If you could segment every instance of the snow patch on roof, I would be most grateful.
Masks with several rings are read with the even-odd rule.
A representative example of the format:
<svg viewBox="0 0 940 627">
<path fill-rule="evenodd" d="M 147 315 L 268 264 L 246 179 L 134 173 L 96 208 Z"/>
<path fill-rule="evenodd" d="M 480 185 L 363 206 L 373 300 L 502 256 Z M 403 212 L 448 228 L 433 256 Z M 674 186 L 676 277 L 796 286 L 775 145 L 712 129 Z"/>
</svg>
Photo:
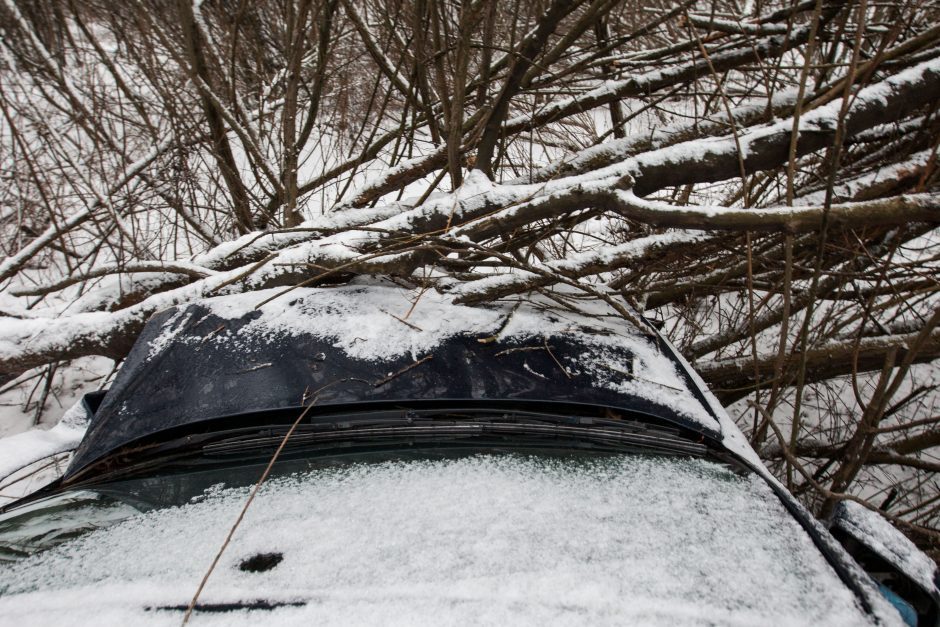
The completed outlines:
<svg viewBox="0 0 940 627">
<path fill-rule="evenodd" d="M 300 289 L 289 292 L 260 307 L 260 315 L 243 327 L 242 332 L 261 337 L 306 334 L 332 338 L 335 346 L 353 358 L 376 360 L 388 360 L 405 355 L 423 355 L 437 346 L 445 339 L 459 334 L 482 334 L 494 331 L 500 316 L 499 311 L 453 305 L 449 299 L 434 292 L 418 293 L 398 287 L 346 286 L 332 289 Z M 259 303 L 277 294 L 280 289 L 213 298 L 203 301 L 215 315 L 227 319 L 235 319 L 252 314 Z"/>
</svg>

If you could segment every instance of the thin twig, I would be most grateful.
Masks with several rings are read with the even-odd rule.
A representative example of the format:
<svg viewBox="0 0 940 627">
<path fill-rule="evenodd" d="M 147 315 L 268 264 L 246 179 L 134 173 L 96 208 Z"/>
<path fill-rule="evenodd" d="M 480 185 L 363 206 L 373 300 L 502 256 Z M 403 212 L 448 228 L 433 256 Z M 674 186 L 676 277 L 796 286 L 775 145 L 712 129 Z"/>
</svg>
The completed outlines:
<svg viewBox="0 0 940 627">
<path fill-rule="evenodd" d="M 347 381 L 347 379 L 341 379 L 330 383 L 317 390 L 311 401 L 298 416 L 284 436 L 258 481 L 254 487 L 207 571 L 201 581 L 184 615 L 181 625 L 186 625 L 210 576 L 216 567 L 222 555 L 229 544 L 236 530 L 241 523 L 248 509 L 254 500 L 261 486 L 266 480 L 279 456 L 297 427 L 315 405 L 321 392 L 332 385 Z"/>
<path fill-rule="evenodd" d="M 567 369 L 560 362 L 556 357 L 550 347 L 547 338 L 543 338 L 544 342 L 544 347 L 548 354 L 569 380 L 572 379 L 572 376 Z"/>
<path fill-rule="evenodd" d="M 404 367 L 398 371 L 374 382 L 373 387 L 379 387 L 387 383 L 418 366 L 433 358 L 432 353 L 417 361 Z"/>
</svg>

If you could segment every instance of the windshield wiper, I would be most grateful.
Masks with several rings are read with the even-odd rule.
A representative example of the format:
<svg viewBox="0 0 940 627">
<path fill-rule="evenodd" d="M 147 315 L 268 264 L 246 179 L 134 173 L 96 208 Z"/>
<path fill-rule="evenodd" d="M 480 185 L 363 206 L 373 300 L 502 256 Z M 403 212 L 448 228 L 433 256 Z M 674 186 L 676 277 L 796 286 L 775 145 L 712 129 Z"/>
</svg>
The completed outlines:
<svg viewBox="0 0 940 627">
<path fill-rule="evenodd" d="M 533 411 L 499 411 L 479 409 L 439 409 L 414 410 L 398 409 L 315 416 L 297 427 L 284 448 L 285 455 L 330 455 L 338 449 L 353 447 L 372 450 L 385 448 L 442 445 L 488 448 L 511 448 L 520 444 L 529 449 L 585 449 L 667 455 L 704 456 L 710 451 L 707 439 L 699 434 L 674 427 L 615 417 L 590 416 Z M 108 481 L 145 474 L 163 468 L 189 468 L 260 459 L 271 454 L 282 442 L 289 428 L 287 424 L 280 423 L 198 433 L 123 449 L 101 460 L 95 467 L 93 482 Z"/>
<path fill-rule="evenodd" d="M 704 455 L 707 449 L 705 445 L 679 438 L 670 434 L 632 431 L 607 427 L 589 426 L 576 426 L 531 422 L 485 421 L 476 420 L 471 422 L 441 421 L 423 421 L 405 425 L 359 426 L 326 430 L 297 430 L 290 439 L 284 451 L 293 451 L 301 448 L 342 442 L 371 443 L 377 445 L 406 438 L 410 441 L 431 443 L 440 439 L 465 439 L 492 436 L 503 438 L 524 436 L 602 444 L 612 447 L 666 454 Z M 283 439 L 283 433 L 270 432 L 229 438 L 204 445 L 201 450 L 207 457 L 226 456 L 250 453 L 259 449 L 275 449 Z"/>
</svg>

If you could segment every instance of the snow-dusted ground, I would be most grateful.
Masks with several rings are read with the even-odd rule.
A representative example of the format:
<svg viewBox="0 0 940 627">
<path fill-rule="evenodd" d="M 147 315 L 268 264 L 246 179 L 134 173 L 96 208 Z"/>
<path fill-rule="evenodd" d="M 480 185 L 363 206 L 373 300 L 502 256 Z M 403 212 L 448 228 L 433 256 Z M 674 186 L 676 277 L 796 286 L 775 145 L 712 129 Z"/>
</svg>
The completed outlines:
<svg viewBox="0 0 940 627">
<path fill-rule="evenodd" d="M 197 614 L 193 624 L 448 624 L 855 625 L 868 624 L 852 596 L 764 482 L 755 476 L 742 477 L 712 463 L 633 457 L 573 459 L 488 456 L 443 461 L 357 465 L 277 478 L 264 486 L 200 598 L 202 604 L 263 601 L 305 603 L 270 611 Z M 15 625 L 75 624 L 124 625 L 178 625 L 182 611 L 145 608 L 187 605 L 246 496 L 246 489 L 215 489 L 185 505 L 141 514 L 0 570 L 0 615 Z M 266 573 L 239 571 L 239 562 L 259 552 L 281 552 L 284 561 Z"/>
<path fill-rule="evenodd" d="M 76 402 L 63 416 L 59 423 L 49 430 L 33 429 L 4 438 L 0 438 L 0 505 L 4 505 L 18 497 L 32 492 L 61 475 L 73 450 L 78 446 L 88 426 L 88 417 L 80 402 Z"/>
</svg>

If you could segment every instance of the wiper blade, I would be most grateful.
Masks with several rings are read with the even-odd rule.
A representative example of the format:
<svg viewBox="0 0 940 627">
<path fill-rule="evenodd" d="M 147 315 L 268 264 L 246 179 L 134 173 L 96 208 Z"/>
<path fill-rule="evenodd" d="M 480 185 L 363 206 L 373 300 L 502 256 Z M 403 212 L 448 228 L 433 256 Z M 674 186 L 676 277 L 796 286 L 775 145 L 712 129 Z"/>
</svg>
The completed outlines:
<svg viewBox="0 0 940 627">
<path fill-rule="evenodd" d="M 275 601 L 264 599 L 226 603 L 198 603 L 192 608 L 196 612 L 206 612 L 213 613 L 228 612 L 240 610 L 256 610 L 271 611 L 283 607 L 302 607 L 306 605 L 306 601 Z M 144 608 L 148 611 L 175 611 L 184 612 L 189 609 L 188 603 L 178 605 L 150 606 Z"/>
<path fill-rule="evenodd" d="M 365 412 L 319 415 L 298 426 L 286 444 L 285 453 L 329 454 L 329 450 L 350 446 L 375 447 L 409 446 L 414 444 L 431 445 L 437 442 L 466 442 L 474 446 L 511 447 L 521 438 L 528 438 L 527 447 L 539 448 L 540 442 L 546 448 L 594 448 L 654 454 L 704 456 L 709 452 L 705 437 L 673 427 L 634 420 L 532 411 L 504 411 L 436 408 L 424 410 L 394 409 Z M 178 467 L 190 468 L 243 458 L 260 457 L 273 452 L 283 440 L 290 425 L 281 423 L 274 425 L 235 428 L 188 435 L 119 451 L 96 464 L 94 483 L 144 474 L 158 469 Z"/>
<path fill-rule="evenodd" d="M 538 437 L 575 442 L 582 441 L 603 444 L 609 446 L 649 452 L 703 456 L 708 451 L 705 444 L 691 441 L 670 433 L 647 430 L 640 431 L 606 426 L 581 426 L 542 423 L 534 421 L 478 420 L 468 422 L 424 420 L 401 425 L 363 426 L 356 425 L 343 428 L 316 430 L 307 429 L 295 431 L 284 450 L 346 442 L 381 444 L 404 438 L 414 441 L 432 442 L 441 439 L 466 439 L 490 436 L 505 438 L 516 436 Z M 283 439 L 285 433 L 270 432 L 233 437 L 202 446 L 202 453 L 209 457 L 240 455 L 277 447 Z"/>
</svg>

